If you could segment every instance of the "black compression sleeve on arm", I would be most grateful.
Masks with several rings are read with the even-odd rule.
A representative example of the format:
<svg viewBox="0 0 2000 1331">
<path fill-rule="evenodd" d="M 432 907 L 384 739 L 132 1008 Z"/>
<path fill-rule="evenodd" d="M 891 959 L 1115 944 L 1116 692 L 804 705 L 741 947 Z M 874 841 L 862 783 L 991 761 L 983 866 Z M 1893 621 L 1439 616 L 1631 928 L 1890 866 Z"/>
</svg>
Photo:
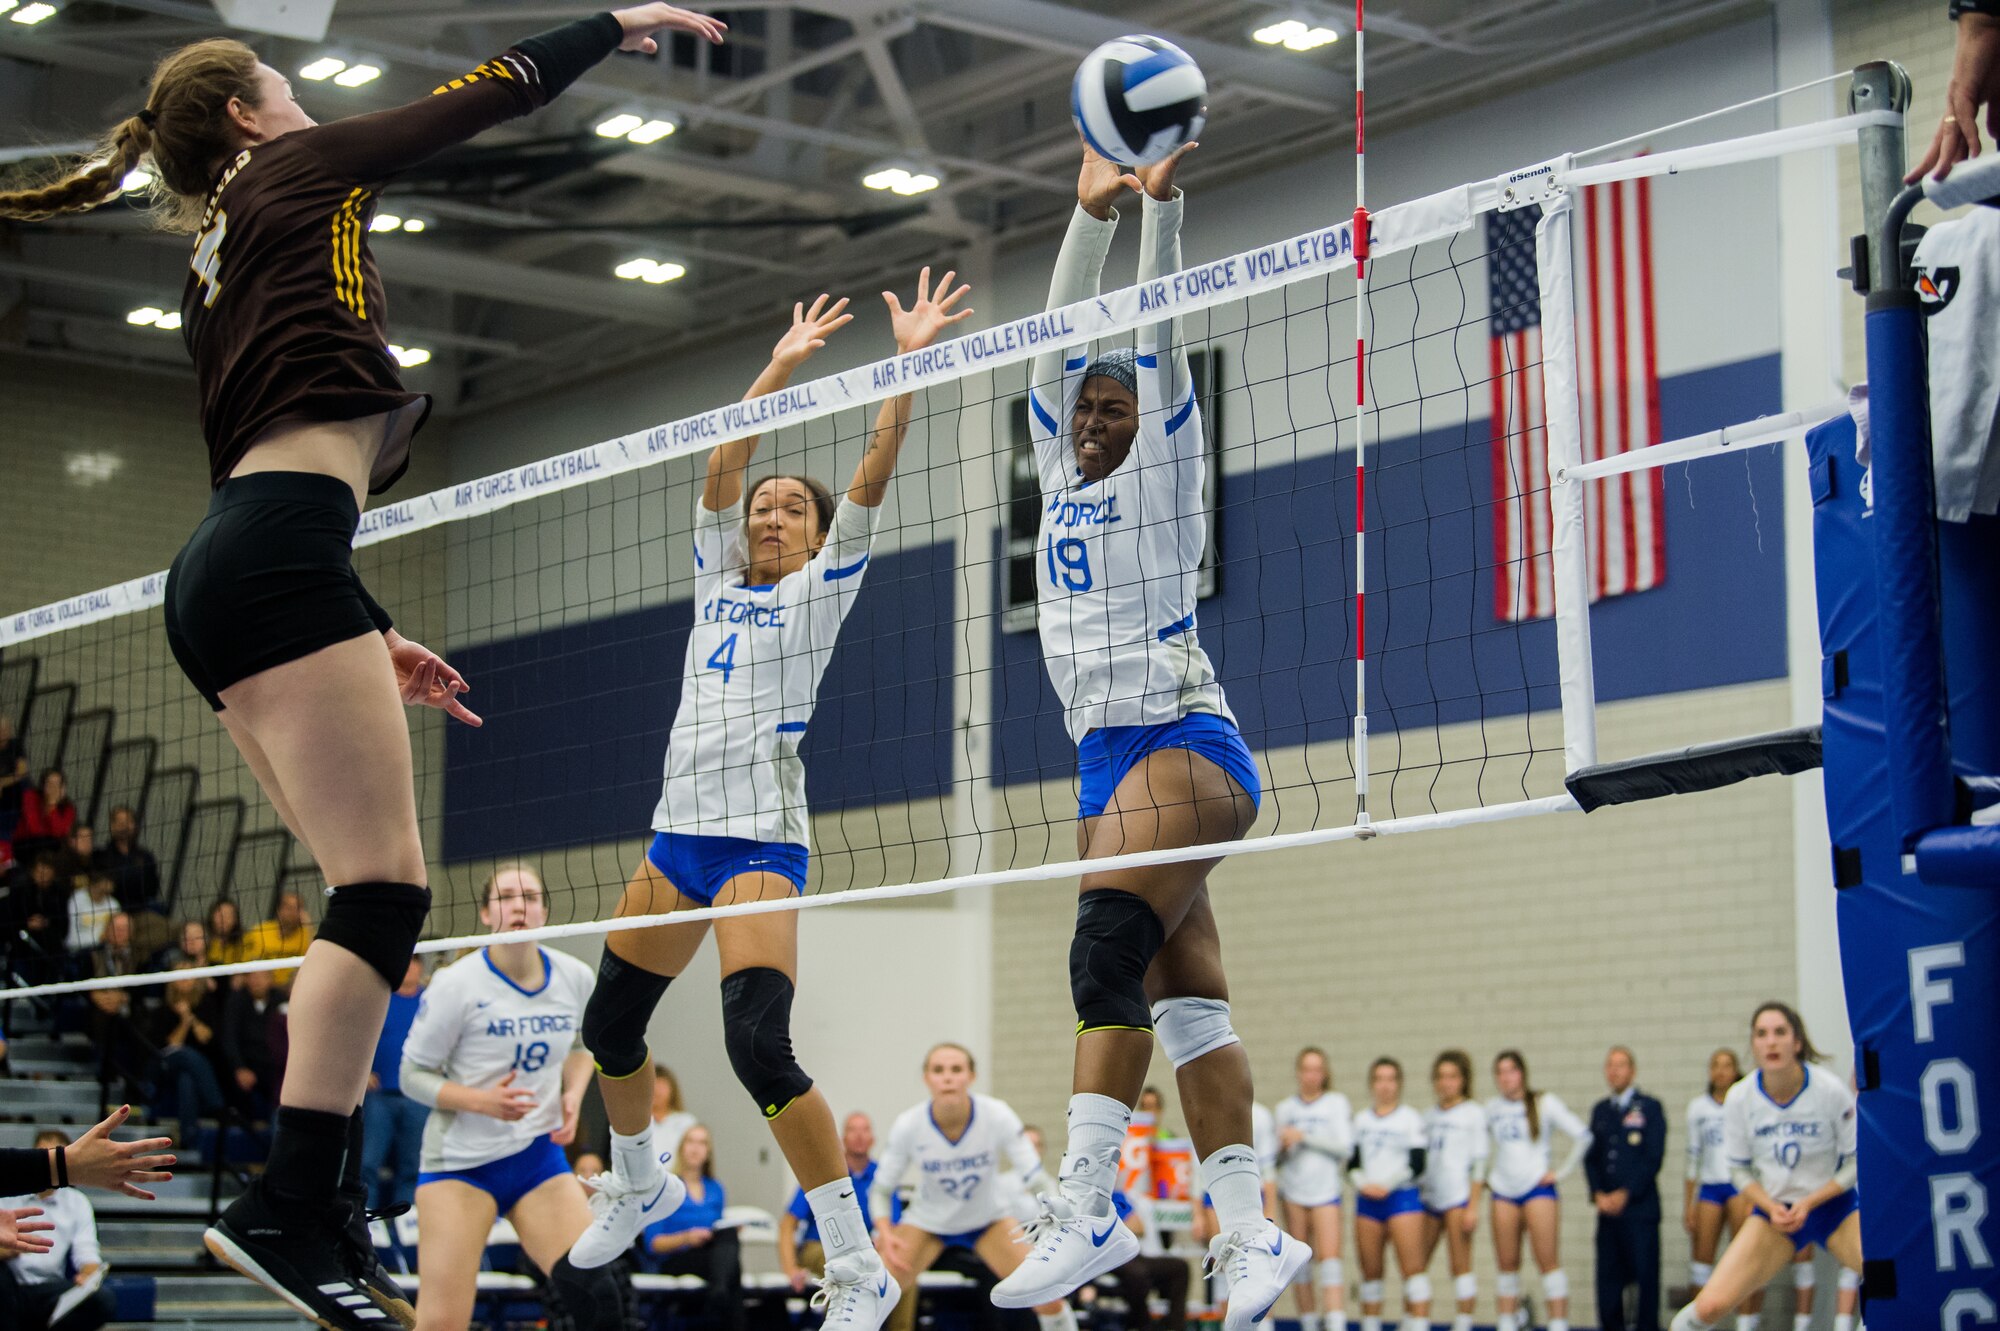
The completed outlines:
<svg viewBox="0 0 2000 1331">
<path fill-rule="evenodd" d="M 39 1192 L 51 1186 L 49 1154 L 47 1148 L 0 1148 L 0 1193 L 7 1195 L 24 1195 Z"/>
<path fill-rule="evenodd" d="M 542 33 L 521 42 L 514 48 L 534 63 L 542 87 L 544 104 L 554 99 L 586 71 L 619 48 L 624 36 L 622 26 L 608 10 Z"/>
</svg>

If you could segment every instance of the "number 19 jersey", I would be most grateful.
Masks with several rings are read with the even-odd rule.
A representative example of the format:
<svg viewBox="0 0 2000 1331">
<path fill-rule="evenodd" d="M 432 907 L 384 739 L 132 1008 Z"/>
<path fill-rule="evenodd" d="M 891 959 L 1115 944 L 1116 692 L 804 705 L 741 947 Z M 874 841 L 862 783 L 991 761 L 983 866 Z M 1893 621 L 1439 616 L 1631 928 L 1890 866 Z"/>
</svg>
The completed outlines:
<svg viewBox="0 0 2000 1331">
<path fill-rule="evenodd" d="M 822 548 L 803 568 L 765 587 L 744 584 L 747 556 L 741 502 L 715 512 L 697 498 L 695 505 L 695 620 L 688 642 L 680 701 L 670 736 L 662 795 L 651 824 L 659 832 L 809 845 L 804 769 L 797 752 L 813 712 L 817 689 L 869 562 L 874 510 L 842 498 Z"/>
<path fill-rule="evenodd" d="M 512 1123 L 478 1113 L 432 1110 L 424 1130 L 421 1165 L 427 1171 L 465 1170 L 514 1155 L 562 1124 L 561 1080 L 595 977 L 591 967 L 568 953 L 539 948 L 545 971 L 541 986 L 526 990 L 495 968 L 484 948 L 440 969 L 424 992 L 403 1049 L 403 1061 L 440 1074 L 453 1083 L 476 1088 L 492 1087 L 512 1070 L 513 1086 L 533 1093 L 537 1108 Z"/>
</svg>

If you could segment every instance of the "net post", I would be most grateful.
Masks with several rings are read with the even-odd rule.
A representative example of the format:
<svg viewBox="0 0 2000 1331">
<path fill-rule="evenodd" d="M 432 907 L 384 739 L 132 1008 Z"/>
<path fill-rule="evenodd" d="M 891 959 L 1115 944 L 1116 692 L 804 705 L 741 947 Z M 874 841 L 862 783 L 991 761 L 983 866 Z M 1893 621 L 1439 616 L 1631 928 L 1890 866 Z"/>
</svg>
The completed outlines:
<svg viewBox="0 0 2000 1331">
<path fill-rule="evenodd" d="M 1868 244 L 1868 290 L 1884 290 L 1896 284 L 1900 260 L 1899 250 L 1881 244 L 1883 220 L 1903 186 L 1902 177 L 1905 170 L 1904 125 L 1900 124 L 1863 126 L 1858 132 L 1859 169 Z M 1913 93 L 1910 77 L 1903 67 L 1891 61 L 1875 61 L 1854 69 L 1849 94 L 1850 111 L 1856 114 L 1875 111 L 1907 112 Z"/>
<path fill-rule="evenodd" d="M 1572 236 L 1573 194 L 1566 190 L 1545 203 L 1536 230 L 1536 255 L 1542 323 L 1542 361 L 1551 515 L 1551 550 L 1556 608 L 1558 663 L 1566 775 L 1597 762 L 1593 655 L 1589 624 L 1590 592 L 1583 481 L 1568 474 L 1582 463 L 1581 408 L 1578 385 Z"/>
</svg>

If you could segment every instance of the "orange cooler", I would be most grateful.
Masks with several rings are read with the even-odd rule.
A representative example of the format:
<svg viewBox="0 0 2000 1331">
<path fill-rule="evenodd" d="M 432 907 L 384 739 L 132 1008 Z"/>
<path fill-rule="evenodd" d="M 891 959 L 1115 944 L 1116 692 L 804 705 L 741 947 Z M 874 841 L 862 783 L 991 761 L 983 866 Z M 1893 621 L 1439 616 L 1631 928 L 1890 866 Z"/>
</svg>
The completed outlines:
<svg viewBox="0 0 2000 1331">
<path fill-rule="evenodd" d="M 1184 1138 L 1161 1138 L 1152 1146 L 1153 1194 L 1156 1198 L 1183 1201 L 1193 1200 L 1195 1178 L 1195 1163 L 1192 1142 Z"/>
</svg>

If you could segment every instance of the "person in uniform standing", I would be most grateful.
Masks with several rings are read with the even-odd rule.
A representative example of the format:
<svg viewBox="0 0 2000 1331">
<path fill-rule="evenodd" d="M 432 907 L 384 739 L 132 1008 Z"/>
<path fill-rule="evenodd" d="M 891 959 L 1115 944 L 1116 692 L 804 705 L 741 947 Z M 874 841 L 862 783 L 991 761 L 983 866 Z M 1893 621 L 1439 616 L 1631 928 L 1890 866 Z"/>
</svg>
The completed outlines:
<svg viewBox="0 0 2000 1331">
<path fill-rule="evenodd" d="M 1604 1075 L 1611 1094 L 1595 1104 L 1590 1120 L 1592 1144 L 1585 1158 L 1585 1169 L 1598 1215 L 1596 1237 L 1596 1283 L 1600 1325 L 1603 1331 L 1625 1331 L 1624 1298 L 1625 1286 L 1637 1283 L 1639 1294 L 1635 1331 L 1659 1331 L 1661 1206 L 1656 1183 L 1665 1153 L 1666 1119 L 1660 1101 L 1639 1091 L 1635 1084 L 1636 1062 L 1629 1048 L 1614 1045 L 1607 1054 Z"/>
</svg>

